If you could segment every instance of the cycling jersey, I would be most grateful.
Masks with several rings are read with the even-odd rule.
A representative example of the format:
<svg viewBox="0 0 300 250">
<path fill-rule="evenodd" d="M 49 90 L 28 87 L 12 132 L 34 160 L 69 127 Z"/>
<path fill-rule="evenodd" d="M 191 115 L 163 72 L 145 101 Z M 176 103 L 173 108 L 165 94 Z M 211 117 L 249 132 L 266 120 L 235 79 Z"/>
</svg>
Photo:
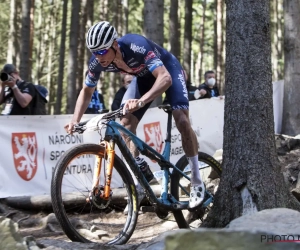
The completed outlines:
<svg viewBox="0 0 300 250">
<path fill-rule="evenodd" d="M 172 78 L 172 86 L 165 92 L 173 109 L 188 109 L 188 94 L 182 67 L 176 58 L 170 53 L 160 46 L 148 39 L 140 35 L 134 34 L 127 34 L 117 40 L 123 59 L 127 66 L 132 69 L 134 73 L 129 73 L 137 77 L 137 83 L 139 86 L 141 96 L 153 86 L 155 79 L 151 73 L 159 66 L 165 66 Z M 128 73 L 119 68 L 115 64 L 111 63 L 108 67 L 103 68 L 94 55 L 91 56 L 88 67 L 89 71 L 85 80 L 85 84 L 90 87 L 96 86 L 102 71 Z"/>
</svg>

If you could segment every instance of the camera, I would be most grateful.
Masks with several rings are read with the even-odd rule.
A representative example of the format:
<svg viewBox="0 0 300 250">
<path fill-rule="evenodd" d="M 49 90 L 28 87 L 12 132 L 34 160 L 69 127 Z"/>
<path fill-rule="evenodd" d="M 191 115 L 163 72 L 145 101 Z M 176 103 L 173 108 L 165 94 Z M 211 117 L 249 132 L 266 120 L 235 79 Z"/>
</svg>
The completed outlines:
<svg viewBox="0 0 300 250">
<path fill-rule="evenodd" d="M 13 77 L 8 74 L 4 72 L 3 71 L 0 75 L 0 77 L 1 81 L 5 82 L 8 81 L 12 81 L 13 79 Z"/>
</svg>

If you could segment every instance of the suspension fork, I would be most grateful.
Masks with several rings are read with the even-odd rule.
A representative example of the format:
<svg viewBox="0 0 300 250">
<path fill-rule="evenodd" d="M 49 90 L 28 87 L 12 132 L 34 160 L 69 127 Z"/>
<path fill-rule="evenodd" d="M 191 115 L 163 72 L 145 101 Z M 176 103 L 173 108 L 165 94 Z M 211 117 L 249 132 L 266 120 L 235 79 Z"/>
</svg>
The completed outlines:
<svg viewBox="0 0 300 250">
<path fill-rule="evenodd" d="M 98 194 L 99 190 L 97 187 L 99 187 L 100 181 L 100 176 L 102 164 L 102 158 L 105 158 L 107 154 L 107 166 L 105 171 L 104 188 L 103 193 L 99 196 L 102 198 L 106 200 L 110 198 L 111 192 L 111 187 L 110 189 L 111 184 L 112 174 L 114 164 L 115 152 L 115 142 L 112 140 L 108 141 L 103 141 L 99 144 L 105 148 L 103 157 L 98 156 L 96 157 L 96 161 L 93 178 L 93 182 L 92 189 L 95 193 L 96 194 Z"/>
</svg>

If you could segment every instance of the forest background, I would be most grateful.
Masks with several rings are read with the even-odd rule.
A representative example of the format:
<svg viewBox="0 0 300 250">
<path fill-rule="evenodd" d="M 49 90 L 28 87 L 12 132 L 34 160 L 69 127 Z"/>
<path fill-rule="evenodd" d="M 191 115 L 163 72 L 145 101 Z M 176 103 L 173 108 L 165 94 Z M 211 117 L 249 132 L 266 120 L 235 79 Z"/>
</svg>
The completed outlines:
<svg viewBox="0 0 300 250">
<path fill-rule="evenodd" d="M 36 84 L 45 85 L 49 90 L 48 114 L 68 114 L 73 113 L 77 97 L 84 81 L 84 76 L 91 53 L 85 48 L 85 34 L 89 27 L 98 21 L 105 20 L 109 21 L 117 28 L 119 36 L 129 33 L 138 33 L 150 38 L 170 51 L 177 57 L 189 74 L 191 82 L 196 86 L 203 82 L 203 75 L 206 70 L 215 70 L 218 86 L 224 95 L 225 69 L 226 16 L 225 1 L 219 0 L 116 0 L 112 1 L 104 0 L 2 0 L 0 4 L 1 27 L 0 64 L 13 63 L 19 68 L 21 77 Z M 271 17 L 272 60 L 272 80 L 276 81 L 284 78 L 284 23 L 283 0 L 271 1 L 270 9 Z M 99 86 L 98 86 L 105 98 L 106 107 L 110 107 L 114 95 L 120 86 L 120 74 L 102 73 Z"/>
</svg>

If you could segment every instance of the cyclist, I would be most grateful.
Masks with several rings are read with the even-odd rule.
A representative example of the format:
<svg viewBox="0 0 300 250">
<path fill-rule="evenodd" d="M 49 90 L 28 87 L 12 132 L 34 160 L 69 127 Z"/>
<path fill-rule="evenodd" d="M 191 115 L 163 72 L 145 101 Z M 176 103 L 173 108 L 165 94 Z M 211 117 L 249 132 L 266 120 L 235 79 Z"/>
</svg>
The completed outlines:
<svg viewBox="0 0 300 250">
<path fill-rule="evenodd" d="M 205 192 L 205 187 L 200 175 L 198 163 L 198 142 L 189 120 L 189 106 L 188 93 L 186 87 L 186 81 L 182 67 L 177 59 L 170 53 L 163 48 L 152 41 L 138 34 L 127 34 L 119 38 L 115 28 L 105 21 L 102 21 L 92 26 L 88 31 L 86 37 L 86 43 L 87 47 L 93 54 L 89 62 L 89 72 L 86 77 L 84 85 L 78 97 L 73 117 L 70 123 L 65 126 L 67 132 L 72 133 L 73 126 L 79 122 L 91 99 L 92 94 L 102 71 L 115 72 L 119 72 L 136 76 L 124 95 L 122 102 L 123 106 L 123 116 L 120 123 L 135 134 L 139 122 L 150 105 L 153 100 L 165 91 L 168 100 L 172 108 L 172 113 L 177 127 L 182 136 L 182 143 L 183 149 L 188 159 L 191 170 L 191 190 L 190 194 L 189 207 L 192 208 L 199 206 L 203 201 Z M 138 164 L 141 165 L 143 161 L 138 155 L 136 148 L 132 146 L 129 140 L 127 140 L 127 145 L 135 157 Z M 146 178 L 149 182 L 153 176 L 151 171 Z"/>
</svg>

